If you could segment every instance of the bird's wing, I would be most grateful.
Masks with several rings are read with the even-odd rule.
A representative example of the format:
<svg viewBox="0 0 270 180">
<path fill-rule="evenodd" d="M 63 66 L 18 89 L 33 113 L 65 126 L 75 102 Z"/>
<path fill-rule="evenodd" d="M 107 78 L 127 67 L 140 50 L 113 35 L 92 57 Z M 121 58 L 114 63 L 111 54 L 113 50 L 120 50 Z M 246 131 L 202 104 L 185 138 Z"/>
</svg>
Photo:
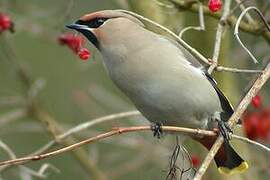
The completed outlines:
<svg viewBox="0 0 270 180">
<path fill-rule="evenodd" d="M 227 98 L 223 93 L 218 87 L 216 81 L 207 73 L 205 73 L 205 74 L 207 78 L 210 82 L 214 88 L 218 95 L 221 103 L 221 106 L 225 114 L 222 115 L 226 117 L 221 117 L 222 120 L 227 121 L 229 118 L 234 112 L 233 108 L 231 104 Z"/>
<path fill-rule="evenodd" d="M 191 64 L 193 66 L 200 69 L 205 70 L 205 68 L 197 59 L 180 44 L 174 40 L 170 38 L 166 37 L 165 37 L 167 40 L 175 46 L 178 47 L 185 57 Z M 164 38 L 163 35 L 162 37 Z"/>
<path fill-rule="evenodd" d="M 204 73 L 206 77 L 212 85 L 217 93 L 221 103 L 222 108 L 224 112 L 222 115 L 224 117 L 221 117 L 222 120 L 227 121 L 229 117 L 233 114 L 234 111 L 232 106 L 228 99 L 218 87 L 216 82 L 207 72 L 204 66 L 194 57 L 181 45 L 174 40 L 170 39 L 171 38 L 166 38 L 166 39 L 180 49 L 180 50 L 191 64 L 193 66 L 202 70 Z"/>
</svg>

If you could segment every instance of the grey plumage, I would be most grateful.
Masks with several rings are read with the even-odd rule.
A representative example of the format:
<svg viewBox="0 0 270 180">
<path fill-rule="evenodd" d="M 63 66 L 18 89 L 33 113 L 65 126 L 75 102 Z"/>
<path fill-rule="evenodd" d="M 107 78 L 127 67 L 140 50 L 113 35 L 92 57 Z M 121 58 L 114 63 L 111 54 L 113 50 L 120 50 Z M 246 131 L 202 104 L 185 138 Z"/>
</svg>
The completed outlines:
<svg viewBox="0 0 270 180">
<path fill-rule="evenodd" d="M 169 125 L 205 129 L 217 127 L 215 120 L 223 121 L 227 121 L 233 112 L 233 110 L 228 100 L 217 86 L 212 77 L 203 71 L 204 67 L 188 52 L 179 44 L 174 41 L 145 29 L 143 23 L 134 17 L 119 11 L 111 10 L 106 10 L 85 15 L 78 21 L 68 27 L 76 30 L 84 34 L 99 50 L 103 57 L 103 62 L 112 81 L 127 95 L 137 108 L 149 121 L 161 123 L 164 125 Z M 226 141 L 215 157 L 215 161 L 221 173 L 231 174 L 237 172 L 241 172 L 247 169 L 248 165 L 234 150 L 230 145 L 228 141 Z M 192 137 L 210 150 L 212 144 L 216 141 L 216 137 Z"/>
<path fill-rule="evenodd" d="M 104 64 L 111 78 L 115 83 L 132 101 L 147 119 L 153 122 L 161 122 L 167 125 L 173 125 L 197 128 L 206 128 L 207 123 L 216 112 L 221 112 L 222 110 L 219 98 L 214 88 L 205 75 L 199 62 L 195 59 L 179 45 L 177 46 L 166 38 L 146 30 L 138 24 L 136 24 L 125 18 L 117 18 L 107 22 L 98 30 L 110 35 L 109 37 L 105 37 L 99 41 L 100 45 L 100 51 L 104 58 Z M 117 28 L 121 27 L 121 31 Z M 130 28 L 134 31 L 129 31 Z M 190 59 L 185 58 L 190 56 Z M 187 60 L 192 60 L 192 63 Z"/>
</svg>

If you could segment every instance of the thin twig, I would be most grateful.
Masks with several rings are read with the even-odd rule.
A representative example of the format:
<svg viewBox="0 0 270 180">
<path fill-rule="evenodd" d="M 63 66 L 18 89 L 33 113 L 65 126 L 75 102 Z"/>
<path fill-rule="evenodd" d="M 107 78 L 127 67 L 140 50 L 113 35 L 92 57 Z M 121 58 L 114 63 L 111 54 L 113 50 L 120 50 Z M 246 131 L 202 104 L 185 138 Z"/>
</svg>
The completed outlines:
<svg viewBox="0 0 270 180">
<path fill-rule="evenodd" d="M 45 163 L 44 165 L 43 163 L 38 171 L 36 171 L 24 166 L 19 166 L 20 168 L 22 179 L 26 179 L 27 178 L 23 178 L 23 175 L 27 174 L 29 177 L 29 175 L 35 177 L 40 178 L 38 179 L 43 179 L 47 178 L 48 174 L 46 172 L 50 169 L 57 173 L 61 173 L 59 172 L 61 171 L 54 166 L 48 163 Z"/>
<path fill-rule="evenodd" d="M 261 29 L 261 25 L 257 24 L 256 25 L 252 24 L 249 24 L 243 21 L 242 21 L 239 26 L 239 29 L 245 32 L 258 36 L 258 35 L 264 37 L 267 42 L 270 43 L 270 32 L 268 32 L 258 31 Z M 170 0 L 168 1 L 172 2 L 179 11 L 187 10 L 194 13 L 197 13 L 199 8 L 198 4 L 195 3 L 191 5 L 187 5 L 185 2 L 185 1 L 174 0 Z M 222 15 L 220 12 L 212 13 L 207 6 L 205 6 L 203 7 L 204 15 L 206 15 L 212 17 L 219 20 L 220 19 Z M 228 24 L 232 26 L 236 24 L 238 18 L 236 16 L 232 15 L 230 15 L 227 20 Z"/>
<path fill-rule="evenodd" d="M 116 119 L 124 118 L 128 118 L 141 115 L 142 114 L 138 111 L 126 111 L 128 112 L 123 112 L 115 114 L 113 114 L 99 118 L 83 123 L 73 128 L 62 134 L 57 136 L 55 140 L 62 139 L 75 133 L 79 132 L 88 128 L 94 125 L 102 123 L 108 121 Z"/>
<path fill-rule="evenodd" d="M 222 15 L 217 28 L 216 35 L 214 50 L 212 59 L 212 63 L 208 70 L 208 73 L 211 74 L 213 70 L 217 67 L 218 63 L 219 53 L 220 55 L 221 44 L 222 38 L 225 32 L 225 27 L 227 23 L 227 19 L 230 13 L 231 0 L 226 0 L 224 4 L 223 14 Z"/>
<path fill-rule="evenodd" d="M 26 108 L 22 108 L 11 112 L 6 113 L 8 114 L 1 115 L 0 120 L 0 128 L 10 123 L 27 115 L 28 114 L 28 110 Z"/>
<path fill-rule="evenodd" d="M 63 132 L 62 128 L 59 124 L 49 113 L 45 111 L 37 104 L 33 103 L 32 110 L 33 114 L 32 116 L 42 122 L 46 124 L 47 128 L 47 129 L 55 139 L 59 135 Z M 96 179 L 103 180 L 107 179 L 103 173 L 92 161 L 88 156 L 85 150 L 81 148 L 78 148 L 73 151 L 74 155 L 78 160 L 79 163 L 86 169 L 88 173 L 94 177 Z M 73 144 L 77 141 L 72 137 L 71 136 L 61 141 L 57 141 L 66 146 Z"/>
<path fill-rule="evenodd" d="M 56 136 L 54 140 L 49 141 L 48 143 L 38 150 L 35 152 L 31 154 L 34 155 L 42 153 L 50 148 L 54 145 L 55 145 L 57 141 L 60 141 L 78 132 L 80 132 L 93 126 L 97 124 L 117 119 L 125 118 L 129 118 L 134 116 L 138 116 L 142 114 L 138 111 L 127 111 L 129 112 L 125 112 L 114 114 L 113 114 L 95 119 L 94 119 L 78 125 L 74 127 L 62 134 Z"/>
<path fill-rule="evenodd" d="M 231 7 L 230 16 L 234 14 L 236 10 L 240 7 L 240 5 L 247 1 L 250 1 L 248 0 L 241 0 L 240 2 L 236 4 L 232 9 Z"/>
<path fill-rule="evenodd" d="M 27 94 L 29 101 L 32 101 L 39 93 L 44 87 L 46 83 L 46 81 L 45 80 L 40 78 L 40 79 L 35 80 L 29 88 L 28 91 L 28 96 Z"/>
<path fill-rule="evenodd" d="M 263 15 L 260 11 L 260 10 L 255 7 L 251 6 L 253 7 L 249 7 L 242 12 L 239 17 L 236 23 L 234 31 L 234 34 L 236 38 L 239 43 L 243 48 L 243 49 L 247 52 L 254 62 L 255 63 L 257 63 L 258 62 L 256 58 L 254 56 L 242 42 L 239 36 L 239 26 L 241 22 L 241 21 L 244 16 L 248 11 L 253 10 L 258 14 L 263 21 L 265 25 L 269 32 L 270 32 L 270 26 L 267 22 L 267 21 Z"/>
<path fill-rule="evenodd" d="M 255 141 L 249 139 L 245 137 L 240 136 L 232 134 L 231 137 L 237 140 L 239 140 L 255 146 L 256 147 L 258 146 L 262 149 L 268 152 L 270 152 L 270 148 L 269 148 L 262 144 Z"/>
<path fill-rule="evenodd" d="M 0 148 L 6 152 L 11 159 L 15 159 L 16 157 L 15 153 L 13 152 L 9 146 L 2 141 L 0 139 Z"/>
<path fill-rule="evenodd" d="M 261 73 L 264 71 L 260 70 L 256 70 L 244 69 L 232 68 L 221 66 L 217 66 L 215 69 L 216 71 L 221 72 L 223 71 L 235 73 Z"/>
<path fill-rule="evenodd" d="M 46 163 L 42 165 L 38 172 L 35 171 L 29 168 L 22 165 L 19 166 L 19 169 L 21 173 L 24 172 L 36 177 L 43 178 L 48 177 L 45 175 L 45 171 L 49 168 L 50 168 L 56 172 L 61 172 L 58 169 L 51 165 L 47 163 Z M 15 154 L 8 145 L 7 145 L 2 141 L 0 139 L 0 148 L 4 150 L 8 155 L 11 159 L 16 159 L 16 155 Z M 0 172 L 6 168 L 7 166 L 8 165 L 0 167 Z"/>
<path fill-rule="evenodd" d="M 2 141 L 0 139 L 0 148 L 6 152 L 10 159 L 16 159 L 16 155 L 15 154 L 9 146 Z M 2 166 L 1 168 L 0 166 L 0 172 L 6 168 L 6 166 Z"/>
<path fill-rule="evenodd" d="M 247 21 L 252 24 L 255 24 L 255 22 L 251 15 L 248 13 L 247 12 L 245 16 L 247 20 Z M 239 4 L 240 9 L 243 11 L 246 9 L 245 4 L 244 6 L 243 1 L 239 0 L 235 0 L 237 4 Z"/>
<path fill-rule="evenodd" d="M 204 19 L 203 8 L 203 4 L 199 1 L 198 0 L 199 8 L 198 12 L 199 16 L 199 20 L 200 26 L 190 26 L 183 29 L 181 31 L 179 34 L 179 37 L 182 38 L 183 34 L 184 33 L 189 30 L 193 29 L 194 30 L 201 31 L 205 31 L 205 24 Z"/>
<path fill-rule="evenodd" d="M 270 63 L 269 63 L 264 70 L 264 72 L 259 76 L 243 99 L 241 101 L 237 107 L 235 111 L 228 121 L 229 127 L 233 128 L 240 118 L 244 112 L 254 96 L 255 96 L 266 82 L 270 76 Z M 215 155 L 223 143 L 224 139 L 220 134 L 218 138 L 210 150 L 196 174 L 194 180 L 201 180 L 202 177 L 209 166 Z"/>
<path fill-rule="evenodd" d="M 27 167 L 23 166 L 19 166 L 20 168 L 21 173 L 19 174 L 21 174 L 21 178 L 24 179 L 30 179 L 28 178 L 24 178 L 27 177 L 31 176 L 36 177 L 40 179 L 44 179 L 48 177 L 48 174 L 46 172 L 50 169 L 57 173 L 61 173 L 59 172 L 61 171 L 52 165 L 48 163 L 44 163 L 46 164 L 42 164 L 38 171 L 36 171 Z"/>
</svg>

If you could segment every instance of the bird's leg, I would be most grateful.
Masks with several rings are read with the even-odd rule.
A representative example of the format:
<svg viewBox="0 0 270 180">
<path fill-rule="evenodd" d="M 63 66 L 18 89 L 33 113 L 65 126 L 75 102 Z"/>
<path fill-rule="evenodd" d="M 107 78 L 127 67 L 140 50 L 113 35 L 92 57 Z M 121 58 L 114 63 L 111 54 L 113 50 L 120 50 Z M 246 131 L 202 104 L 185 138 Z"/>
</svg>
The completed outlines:
<svg viewBox="0 0 270 180">
<path fill-rule="evenodd" d="M 223 120 L 223 119 L 227 119 L 230 117 L 225 117 L 225 115 L 221 113 L 217 112 L 215 113 L 214 114 L 212 118 L 219 124 L 217 124 L 218 126 L 219 133 L 221 133 L 221 134 L 226 142 L 227 142 L 231 139 L 230 134 L 231 132 L 232 134 L 232 129 L 229 127 L 228 122 Z"/>
<path fill-rule="evenodd" d="M 160 139 L 162 134 L 163 134 L 162 127 L 162 123 L 158 122 L 154 123 L 151 124 L 151 129 L 153 132 L 153 136 L 158 138 L 159 139 Z"/>
<path fill-rule="evenodd" d="M 231 128 L 229 127 L 228 122 L 226 122 L 221 120 L 217 120 L 218 124 L 218 126 L 219 130 L 223 137 L 226 142 L 227 142 L 231 139 L 230 134 L 231 133 L 233 132 Z"/>
</svg>

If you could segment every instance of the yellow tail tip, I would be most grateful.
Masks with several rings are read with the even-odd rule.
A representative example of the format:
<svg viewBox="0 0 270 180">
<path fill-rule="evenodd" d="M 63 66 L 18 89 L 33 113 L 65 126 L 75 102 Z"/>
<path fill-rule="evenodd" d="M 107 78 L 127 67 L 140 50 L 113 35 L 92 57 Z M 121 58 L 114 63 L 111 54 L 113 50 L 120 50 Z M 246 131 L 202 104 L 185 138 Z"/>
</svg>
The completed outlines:
<svg viewBox="0 0 270 180">
<path fill-rule="evenodd" d="M 247 162 L 243 161 L 239 166 L 232 169 L 226 168 L 228 167 L 219 167 L 218 169 L 219 173 L 223 174 L 230 175 L 238 173 L 242 173 L 243 172 L 249 168 L 249 166 Z"/>
</svg>

